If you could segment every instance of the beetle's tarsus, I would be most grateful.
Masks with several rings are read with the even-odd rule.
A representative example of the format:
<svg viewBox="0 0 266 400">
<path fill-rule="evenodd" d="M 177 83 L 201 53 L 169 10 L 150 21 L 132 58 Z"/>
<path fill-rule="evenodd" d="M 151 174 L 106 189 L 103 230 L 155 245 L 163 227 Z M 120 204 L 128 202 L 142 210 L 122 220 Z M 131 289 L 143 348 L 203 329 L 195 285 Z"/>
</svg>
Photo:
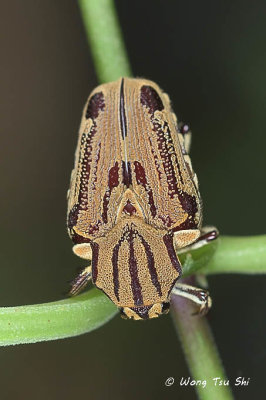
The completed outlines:
<svg viewBox="0 0 266 400">
<path fill-rule="evenodd" d="M 87 266 L 89 267 L 84 268 L 81 273 L 79 273 L 77 277 L 71 282 L 71 288 L 69 292 L 70 297 L 71 296 L 74 296 L 81 292 L 84 289 L 91 279 L 92 274 L 91 271 L 91 266 Z"/>
<path fill-rule="evenodd" d="M 207 314 L 212 305 L 212 301 L 208 291 L 203 289 L 199 288 L 189 285 L 181 283 L 176 283 L 172 291 L 173 296 L 174 295 L 178 295 L 186 298 L 192 301 L 198 305 L 199 307 L 198 311 L 197 311 L 191 315 L 198 315 L 203 316 Z"/>
</svg>

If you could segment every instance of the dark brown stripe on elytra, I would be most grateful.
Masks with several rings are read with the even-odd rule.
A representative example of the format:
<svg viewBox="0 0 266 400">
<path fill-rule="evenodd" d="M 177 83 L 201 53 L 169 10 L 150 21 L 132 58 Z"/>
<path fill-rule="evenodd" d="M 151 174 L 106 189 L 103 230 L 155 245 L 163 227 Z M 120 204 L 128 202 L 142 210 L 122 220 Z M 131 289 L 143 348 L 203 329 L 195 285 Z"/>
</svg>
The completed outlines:
<svg viewBox="0 0 266 400">
<path fill-rule="evenodd" d="M 160 162 L 157 155 L 154 150 L 153 146 L 152 145 L 152 141 L 150 135 L 149 137 L 149 141 L 151 150 L 155 163 L 158 179 L 160 181 L 161 181 L 162 171 L 161 173 L 160 166 Z"/>
<path fill-rule="evenodd" d="M 183 209 L 188 215 L 187 219 L 181 224 L 173 229 L 175 230 L 173 231 L 177 231 L 189 229 L 195 229 L 199 226 L 198 225 L 195 220 L 195 217 L 198 210 L 197 202 L 195 196 L 192 196 L 187 193 L 183 191 L 179 190 L 178 195 L 178 197 Z"/>
<path fill-rule="evenodd" d="M 79 212 L 79 210 L 87 210 L 88 204 L 87 205 L 88 197 L 88 184 L 90 173 L 91 166 L 90 165 L 92 161 L 91 157 L 92 147 L 92 142 L 97 130 L 97 127 L 95 119 L 98 117 L 100 110 L 103 111 L 105 107 L 103 92 L 98 92 L 90 98 L 87 108 L 85 116 L 86 119 L 90 118 L 93 120 L 93 124 L 90 129 L 90 133 L 83 133 L 81 137 L 80 150 L 85 149 L 82 156 L 82 151 L 80 151 L 78 164 L 81 165 L 81 175 L 80 179 L 79 188 L 77 185 L 78 181 L 76 179 L 75 186 L 75 196 L 78 190 L 78 208 L 77 215 Z M 99 143 L 99 148 L 101 145 Z"/>
<path fill-rule="evenodd" d="M 167 249 L 168 254 L 174 268 L 178 271 L 179 275 L 183 274 L 182 273 L 181 265 L 178 259 L 175 251 L 173 245 L 173 234 L 166 234 L 163 238 L 164 243 Z"/>
<path fill-rule="evenodd" d="M 138 274 L 138 270 L 137 261 L 135 257 L 134 250 L 134 242 L 133 244 L 134 237 L 133 232 L 134 231 L 130 230 L 128 239 L 129 245 L 129 270 L 131 278 L 131 287 L 135 306 L 139 306 L 143 304 L 142 290 L 139 279 Z"/>
<path fill-rule="evenodd" d="M 177 167 L 180 181 L 183 185 L 183 178 L 181 172 L 179 163 L 176 155 L 174 146 L 169 126 L 165 121 L 163 126 L 159 124 L 156 120 L 153 121 L 153 129 L 157 136 L 157 140 L 158 148 L 161 157 L 164 170 L 167 181 L 168 187 L 168 193 L 171 199 L 174 195 L 178 194 L 178 181 L 176 176 L 173 161 Z"/>
<path fill-rule="evenodd" d="M 92 142 L 97 130 L 97 127 L 94 121 L 89 133 L 82 133 L 81 140 L 80 149 L 84 149 L 83 156 L 81 156 L 82 152 L 80 150 L 79 158 L 79 163 L 81 166 L 79 187 L 77 187 L 77 182 L 76 180 L 75 193 L 78 189 L 78 198 L 77 202 L 72 209 L 69 214 L 68 223 L 68 227 L 71 228 L 77 224 L 78 219 L 80 211 L 88 211 L 88 184 L 90 175 L 92 158 L 91 159 L 92 147 Z M 95 232 L 99 226 L 89 227 L 89 233 Z M 99 144 L 99 150 L 101 145 Z"/>
<path fill-rule="evenodd" d="M 97 243 L 93 242 L 91 242 L 92 252 L 92 279 L 93 283 L 96 283 L 97 278 L 98 274 L 98 264 L 99 250 L 99 246 Z"/>
<path fill-rule="evenodd" d="M 122 168 L 123 184 L 127 186 L 128 188 L 131 184 L 132 186 L 132 178 L 131 167 L 131 163 L 129 162 L 127 162 L 127 166 L 125 162 L 126 161 L 122 161 Z"/>
<path fill-rule="evenodd" d="M 92 160 L 91 156 L 92 150 L 92 142 L 94 137 L 96 133 L 96 124 L 94 123 L 89 133 L 90 134 L 83 133 L 81 140 L 81 149 L 84 149 L 83 157 L 81 160 L 81 151 L 80 154 L 80 158 L 79 162 L 81 165 L 80 183 L 78 195 L 78 203 L 81 210 L 87 211 L 88 207 L 88 183 L 90 175 L 91 165 Z"/>
<path fill-rule="evenodd" d="M 93 119 L 97 118 L 100 110 L 103 111 L 105 107 L 104 96 L 102 92 L 98 92 L 91 97 L 88 104 L 85 116 L 86 119 L 90 118 Z"/>
<path fill-rule="evenodd" d="M 112 257 L 113 274 L 113 278 L 114 292 L 118 302 L 119 300 L 120 302 L 119 293 L 119 286 L 118 267 L 118 259 L 119 249 L 121 245 L 122 240 L 121 239 L 115 247 L 114 246 Z"/>
<path fill-rule="evenodd" d="M 96 188 L 97 176 L 97 172 L 99 163 L 98 162 L 100 157 L 101 147 L 101 143 L 99 143 L 99 144 L 95 160 L 95 170 L 93 172 L 93 178 L 91 182 L 92 189 L 90 190 L 95 190 Z"/>
<path fill-rule="evenodd" d="M 159 95 L 155 89 L 150 86 L 145 85 L 141 87 L 141 93 L 140 98 L 141 104 L 145 106 L 149 109 L 149 113 L 153 115 L 155 111 L 162 111 L 164 108 L 163 103 Z"/>
<path fill-rule="evenodd" d="M 108 178 L 108 186 L 110 190 L 111 192 L 113 188 L 118 186 L 119 180 L 119 173 L 118 175 L 119 169 L 118 163 L 117 160 L 112 168 L 110 168 Z"/>
<path fill-rule="evenodd" d="M 77 222 L 79 211 L 79 205 L 77 204 L 75 204 L 70 211 L 68 215 L 68 218 L 67 225 L 70 230 L 77 224 Z"/>
<path fill-rule="evenodd" d="M 149 187 L 147 183 L 147 181 L 145 171 L 141 164 L 137 161 L 134 162 L 135 171 L 135 175 L 137 184 L 139 184 L 143 186 L 146 191 L 148 195 L 148 203 L 150 207 L 150 212 L 151 210 L 152 217 L 155 217 L 157 212 L 156 207 L 154 202 L 153 193 L 151 189 Z"/>
<path fill-rule="evenodd" d="M 142 243 L 145 250 L 146 255 L 147 259 L 149 272 L 151 277 L 151 280 L 159 295 L 162 296 L 161 288 L 160 281 L 159 283 L 157 272 L 155 267 L 154 258 L 153 254 L 149 245 L 145 240 L 139 233 L 138 236 L 140 239 Z"/>
<path fill-rule="evenodd" d="M 124 78 L 122 78 L 120 89 L 120 124 L 121 132 L 123 140 L 124 140 L 127 135 L 127 127 L 125 109 L 124 90 Z"/>
<path fill-rule="evenodd" d="M 102 214 L 102 219 L 104 223 L 108 223 L 108 209 L 111 193 L 114 188 L 118 186 L 119 182 L 119 169 L 118 162 L 116 162 L 114 166 L 109 170 L 108 179 L 108 189 L 107 189 L 103 198 L 102 209 L 103 209 Z"/>
</svg>

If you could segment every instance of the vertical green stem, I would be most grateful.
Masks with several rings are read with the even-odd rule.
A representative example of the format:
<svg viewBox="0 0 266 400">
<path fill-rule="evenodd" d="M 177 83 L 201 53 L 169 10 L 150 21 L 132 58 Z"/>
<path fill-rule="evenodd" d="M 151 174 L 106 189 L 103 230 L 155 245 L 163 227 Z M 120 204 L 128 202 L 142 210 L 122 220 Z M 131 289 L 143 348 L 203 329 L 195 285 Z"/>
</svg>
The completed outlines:
<svg viewBox="0 0 266 400">
<path fill-rule="evenodd" d="M 206 386 L 200 385 L 194 386 L 200 399 L 209 400 L 232 400 L 233 397 L 229 386 L 220 385 L 218 380 L 215 386 L 215 378 L 219 378 L 224 381 L 228 380 L 226 377 L 211 330 L 206 317 L 192 315 L 196 310 L 192 302 L 180 296 L 173 295 L 171 309 L 173 320 L 180 339 L 191 374 L 194 380 L 206 381 Z M 194 282 L 191 277 L 183 280 L 183 282 L 194 285 Z"/>
<path fill-rule="evenodd" d="M 91 49 L 97 74 L 100 82 L 105 82 L 114 80 L 122 76 L 130 76 L 131 72 L 124 44 L 114 6 L 113 0 L 79 0 L 79 3 L 88 39 Z M 173 313 L 174 321 L 178 331 L 190 369 L 194 379 L 210 379 L 216 376 L 224 379 L 224 373 L 208 323 L 205 317 L 202 318 L 190 316 L 191 312 L 189 301 L 185 301 L 177 296 L 173 297 L 173 305 L 172 309 Z M 209 385 L 204 389 L 197 386 L 198 393 L 201 399 L 231 400 L 232 396 L 229 387 L 216 387 L 212 386 L 213 382 L 209 382 Z"/>
<path fill-rule="evenodd" d="M 84 24 L 87 36 L 89 42 L 95 65 L 96 72 L 99 80 L 102 83 L 115 80 L 122 76 L 131 76 L 132 74 L 118 19 L 115 9 L 113 0 L 79 0 L 79 3 Z"/>
</svg>

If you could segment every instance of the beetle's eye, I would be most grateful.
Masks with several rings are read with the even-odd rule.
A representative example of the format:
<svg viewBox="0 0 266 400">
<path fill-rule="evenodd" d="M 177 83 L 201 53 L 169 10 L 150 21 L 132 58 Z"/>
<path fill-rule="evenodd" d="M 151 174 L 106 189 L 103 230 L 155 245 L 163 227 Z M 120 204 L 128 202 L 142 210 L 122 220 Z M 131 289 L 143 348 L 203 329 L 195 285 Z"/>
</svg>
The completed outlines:
<svg viewBox="0 0 266 400">
<path fill-rule="evenodd" d="M 162 314 L 167 314 L 169 311 L 170 307 L 170 303 L 169 302 L 166 302 L 162 303 Z"/>
</svg>

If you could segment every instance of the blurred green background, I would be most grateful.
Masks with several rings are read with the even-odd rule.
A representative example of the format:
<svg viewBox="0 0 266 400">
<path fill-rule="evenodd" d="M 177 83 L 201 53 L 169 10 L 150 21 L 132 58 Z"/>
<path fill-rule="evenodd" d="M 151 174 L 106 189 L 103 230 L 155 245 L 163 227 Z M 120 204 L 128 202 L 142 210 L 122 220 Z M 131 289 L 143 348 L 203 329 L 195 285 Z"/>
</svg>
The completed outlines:
<svg viewBox="0 0 266 400">
<path fill-rule="evenodd" d="M 47 1 L 14 0 L 10 2 L 1 1 L 0 26 L 1 61 L 0 66 L 1 103 L 0 168 L 1 194 L 0 198 L 1 222 L 0 226 L 1 258 L 0 305 L 5 306 L 39 303 L 60 299 L 83 261 L 72 255 L 71 242 L 66 233 L 66 197 L 82 109 L 87 97 L 97 82 L 76 1 L 67 0 Z M 177 116 L 191 125 L 193 133 L 192 161 L 199 178 L 204 205 L 205 223 L 217 225 L 222 234 L 247 235 L 265 233 L 265 218 L 266 72 L 266 5 L 265 1 L 210 1 L 116 1 L 134 75 L 155 80 L 170 96 Z M 99 330 L 83 336 L 60 341 L 1 348 L 0 377 L 1 399 L 70 399 L 74 398 L 103 399 L 196 399 L 195 390 L 178 386 L 180 378 L 189 374 L 169 315 L 159 319 L 140 323 L 123 320 L 118 316 Z M 265 350 L 265 278 L 227 275 L 208 278 L 214 305 L 209 317 L 229 378 L 233 381 L 239 376 L 252 378 L 249 387 L 233 388 L 237 399 L 247 399 L 264 394 Z M 164 382 L 171 375 L 177 382 L 171 387 L 165 387 Z"/>
</svg>

